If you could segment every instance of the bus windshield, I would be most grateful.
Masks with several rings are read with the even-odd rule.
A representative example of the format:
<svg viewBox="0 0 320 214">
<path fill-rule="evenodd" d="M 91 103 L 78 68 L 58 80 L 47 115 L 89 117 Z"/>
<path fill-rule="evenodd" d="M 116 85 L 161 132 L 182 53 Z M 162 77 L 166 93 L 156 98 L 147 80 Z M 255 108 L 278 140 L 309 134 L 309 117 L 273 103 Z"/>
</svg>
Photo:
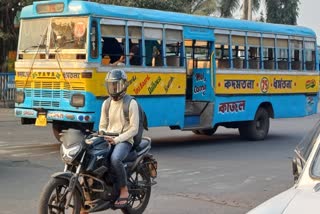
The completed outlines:
<svg viewBox="0 0 320 214">
<path fill-rule="evenodd" d="M 72 51 L 79 52 L 79 49 L 85 50 L 86 46 L 87 32 L 88 18 L 84 17 L 64 17 L 62 18 L 49 18 L 41 19 L 23 20 L 21 24 L 21 36 L 19 46 L 19 51 L 21 52 L 36 51 L 39 47 L 39 52 L 44 50 L 50 52 L 59 50 L 60 51 L 66 50 Z"/>
</svg>

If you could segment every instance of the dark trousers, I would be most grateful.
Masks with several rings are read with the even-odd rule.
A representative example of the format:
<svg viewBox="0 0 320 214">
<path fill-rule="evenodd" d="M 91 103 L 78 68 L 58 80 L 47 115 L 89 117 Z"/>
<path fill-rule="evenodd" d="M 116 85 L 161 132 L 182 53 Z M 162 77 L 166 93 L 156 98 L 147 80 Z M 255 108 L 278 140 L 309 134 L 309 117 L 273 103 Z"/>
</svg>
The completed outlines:
<svg viewBox="0 0 320 214">
<path fill-rule="evenodd" d="M 117 184 L 120 186 L 118 187 L 123 187 L 127 185 L 127 177 L 123 162 L 123 160 L 127 157 L 131 150 L 132 146 L 132 144 L 128 142 L 123 142 L 116 144 L 111 156 L 111 163 L 113 170 L 116 175 L 117 179 Z"/>
</svg>

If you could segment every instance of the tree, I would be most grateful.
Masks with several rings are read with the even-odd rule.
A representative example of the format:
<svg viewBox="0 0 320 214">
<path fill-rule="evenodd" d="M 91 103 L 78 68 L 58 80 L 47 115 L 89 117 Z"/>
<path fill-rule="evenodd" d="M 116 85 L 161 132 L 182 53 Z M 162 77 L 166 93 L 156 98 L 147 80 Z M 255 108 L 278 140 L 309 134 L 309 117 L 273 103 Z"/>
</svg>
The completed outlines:
<svg viewBox="0 0 320 214">
<path fill-rule="evenodd" d="M 266 0 L 267 21 L 268 22 L 272 23 L 287 24 L 296 25 L 297 23 L 297 18 L 299 14 L 299 7 L 300 1 L 298 0 Z"/>
<path fill-rule="evenodd" d="M 216 9 L 216 0 L 160 0 L 162 1 L 156 0 L 92 0 L 92 1 L 101 3 L 118 5 L 135 7 L 153 9 L 169 11 L 186 13 L 202 15 L 209 15 L 213 13 Z"/>
<path fill-rule="evenodd" d="M 32 3 L 32 0 L 0 0 L 0 48 L 2 52 L 0 54 L 0 64 L 1 66 L 4 62 L 8 53 L 8 51 L 12 50 L 16 50 L 17 46 L 18 36 L 18 28 L 15 27 L 15 23 L 14 22 L 16 18 L 18 12 L 21 11 L 22 7 L 24 6 Z"/>
<path fill-rule="evenodd" d="M 241 2 L 240 0 L 217 0 L 218 2 L 218 10 L 220 14 L 221 17 L 232 17 L 233 13 L 239 8 L 240 8 Z M 252 0 L 252 9 L 253 11 L 257 11 L 259 9 L 261 0 Z M 244 8 L 244 13 L 247 13 L 248 9 L 248 0 L 244 0 L 242 6 L 243 10 Z"/>
</svg>

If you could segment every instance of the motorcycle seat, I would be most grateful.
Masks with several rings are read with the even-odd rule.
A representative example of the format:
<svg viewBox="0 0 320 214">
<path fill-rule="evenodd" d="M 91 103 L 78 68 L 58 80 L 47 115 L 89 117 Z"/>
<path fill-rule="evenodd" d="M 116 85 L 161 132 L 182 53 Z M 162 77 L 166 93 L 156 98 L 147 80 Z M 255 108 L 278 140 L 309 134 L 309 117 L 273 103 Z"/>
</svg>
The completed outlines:
<svg viewBox="0 0 320 214">
<path fill-rule="evenodd" d="M 151 142 L 151 139 L 146 137 L 143 137 L 140 144 L 136 147 L 133 149 L 132 149 L 123 162 L 132 162 L 136 160 L 137 156 L 141 155 L 145 150 L 149 149 L 151 145 L 150 146 Z"/>
<path fill-rule="evenodd" d="M 150 146 L 151 142 L 151 139 L 146 137 L 143 137 L 140 143 L 135 149 L 137 152 L 138 153 Z"/>
</svg>

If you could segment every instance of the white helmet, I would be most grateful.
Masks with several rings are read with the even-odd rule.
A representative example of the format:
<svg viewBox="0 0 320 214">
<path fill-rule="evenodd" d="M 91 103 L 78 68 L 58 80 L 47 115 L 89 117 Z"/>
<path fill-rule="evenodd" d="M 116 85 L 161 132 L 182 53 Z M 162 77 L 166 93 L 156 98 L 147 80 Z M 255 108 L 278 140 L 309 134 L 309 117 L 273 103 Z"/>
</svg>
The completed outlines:
<svg viewBox="0 0 320 214">
<path fill-rule="evenodd" d="M 115 70 L 111 70 L 107 75 L 105 79 L 105 83 L 107 90 L 109 94 L 114 100 L 118 100 L 122 98 L 125 95 L 127 87 L 127 78 L 126 74 L 123 70 L 119 69 L 113 69 Z"/>
</svg>

